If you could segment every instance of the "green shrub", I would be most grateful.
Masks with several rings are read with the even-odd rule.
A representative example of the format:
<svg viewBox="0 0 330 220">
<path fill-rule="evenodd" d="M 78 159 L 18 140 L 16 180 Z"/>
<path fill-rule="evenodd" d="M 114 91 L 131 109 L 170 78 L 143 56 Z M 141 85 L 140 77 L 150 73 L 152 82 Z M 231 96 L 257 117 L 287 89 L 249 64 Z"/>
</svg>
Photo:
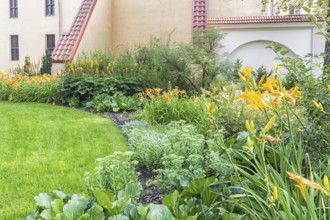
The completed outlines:
<svg viewBox="0 0 330 220">
<path fill-rule="evenodd" d="M 46 49 L 45 54 L 46 55 L 42 56 L 42 62 L 40 70 L 41 75 L 42 74 L 51 74 L 52 64 L 52 59 L 51 54 L 48 49 Z"/>
<path fill-rule="evenodd" d="M 141 85 L 137 82 L 129 79 L 123 80 L 118 80 L 111 77 L 103 76 L 96 76 L 81 74 L 69 74 L 71 75 L 65 76 L 62 84 L 59 90 L 58 97 L 61 102 L 74 106 L 78 106 L 92 108 L 95 110 L 99 111 L 113 110 L 118 111 L 119 109 L 124 110 L 130 110 L 138 108 L 141 104 L 137 98 L 128 98 L 125 96 L 131 96 L 136 93 L 140 92 L 142 90 Z"/>
</svg>

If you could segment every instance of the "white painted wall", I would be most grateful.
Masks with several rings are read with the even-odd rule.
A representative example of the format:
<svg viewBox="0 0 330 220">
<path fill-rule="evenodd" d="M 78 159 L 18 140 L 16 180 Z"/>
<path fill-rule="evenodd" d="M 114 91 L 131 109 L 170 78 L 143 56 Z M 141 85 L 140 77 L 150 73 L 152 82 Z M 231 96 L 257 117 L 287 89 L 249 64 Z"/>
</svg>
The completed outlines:
<svg viewBox="0 0 330 220">
<path fill-rule="evenodd" d="M 10 18 L 9 13 L 9 0 L 0 0 L 0 46 L 1 50 L 0 55 L 0 70 L 5 70 L 9 68 L 17 67 L 18 64 L 23 65 L 25 56 L 30 56 L 31 61 L 36 61 L 44 54 L 46 47 L 46 34 L 55 34 L 56 42 L 59 38 L 59 32 L 68 30 L 79 7 L 80 7 L 82 0 L 60 0 L 61 6 L 59 11 L 59 0 L 55 0 L 55 16 L 45 16 L 45 0 L 18 0 L 18 18 Z M 10 35 L 19 35 L 19 61 L 11 61 Z"/>
<path fill-rule="evenodd" d="M 221 49 L 221 55 L 225 52 L 229 54 L 228 58 L 233 61 L 239 58 L 243 61 L 243 65 L 248 65 L 257 68 L 262 65 L 263 65 L 269 70 L 273 68 L 273 60 L 277 55 L 270 49 L 265 48 L 275 42 L 280 44 L 291 52 L 285 56 L 293 58 L 297 55 L 303 56 L 311 53 L 314 54 L 319 54 L 323 52 L 325 40 L 321 36 L 314 34 L 319 31 L 312 25 L 307 22 L 301 22 L 299 23 L 279 23 L 257 24 L 246 24 L 224 25 L 216 27 L 226 34 L 226 36 L 223 42 L 224 48 Z M 322 62 L 322 59 L 315 59 L 314 62 Z M 320 74 L 320 69 L 315 72 Z"/>
</svg>

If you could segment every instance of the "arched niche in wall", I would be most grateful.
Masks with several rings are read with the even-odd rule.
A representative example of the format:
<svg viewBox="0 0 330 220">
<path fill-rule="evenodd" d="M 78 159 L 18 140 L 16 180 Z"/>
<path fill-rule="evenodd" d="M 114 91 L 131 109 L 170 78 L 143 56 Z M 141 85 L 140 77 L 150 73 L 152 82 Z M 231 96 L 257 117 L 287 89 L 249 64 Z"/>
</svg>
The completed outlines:
<svg viewBox="0 0 330 220">
<path fill-rule="evenodd" d="M 277 43 L 277 42 L 262 40 L 257 40 L 255 41 L 251 41 L 243 44 L 237 47 L 231 52 L 229 54 L 228 58 L 233 61 L 237 59 L 243 60 L 242 61 L 243 66 L 247 65 L 252 67 L 256 69 L 262 65 L 268 70 L 272 70 L 273 68 L 273 61 L 276 56 L 275 52 L 271 49 L 265 47 L 271 46 L 273 43 Z M 285 56 L 291 58 L 295 58 L 296 54 L 290 49 L 284 45 L 279 44 L 284 50 L 288 50 L 290 52 L 285 55 Z"/>
</svg>

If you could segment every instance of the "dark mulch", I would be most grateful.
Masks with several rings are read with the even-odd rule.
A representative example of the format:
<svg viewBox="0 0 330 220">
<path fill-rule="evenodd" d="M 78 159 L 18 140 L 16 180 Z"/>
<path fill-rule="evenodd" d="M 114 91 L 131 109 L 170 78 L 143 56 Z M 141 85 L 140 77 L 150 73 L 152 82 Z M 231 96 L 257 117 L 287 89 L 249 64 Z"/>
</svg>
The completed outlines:
<svg viewBox="0 0 330 220">
<path fill-rule="evenodd" d="M 138 202 L 143 204 L 152 203 L 157 204 L 161 204 L 163 198 L 163 194 L 160 192 L 160 188 L 153 184 L 154 176 L 151 169 L 148 168 L 144 166 L 138 166 L 137 171 L 138 172 L 140 173 L 139 177 L 139 181 L 143 187 L 143 191 L 141 196 L 139 197 Z M 118 127 L 121 131 L 123 125 L 124 125 L 132 120 L 129 113 L 118 113 L 110 112 L 109 115 L 112 120 Z"/>
</svg>

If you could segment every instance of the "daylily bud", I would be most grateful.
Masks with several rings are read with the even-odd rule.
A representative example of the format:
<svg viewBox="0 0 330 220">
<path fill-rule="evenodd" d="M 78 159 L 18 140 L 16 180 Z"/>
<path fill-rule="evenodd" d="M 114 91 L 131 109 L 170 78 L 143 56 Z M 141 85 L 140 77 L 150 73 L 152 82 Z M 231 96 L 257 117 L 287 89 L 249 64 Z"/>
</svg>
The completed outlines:
<svg viewBox="0 0 330 220">
<path fill-rule="evenodd" d="M 275 73 L 278 73 L 279 69 L 279 66 L 278 65 L 275 61 L 273 62 Z"/>
<path fill-rule="evenodd" d="M 247 137 L 247 144 L 249 148 L 253 148 L 253 142 L 250 137 Z"/>
<path fill-rule="evenodd" d="M 273 193 L 273 202 L 275 203 L 277 201 L 278 197 L 278 191 L 276 186 L 274 186 Z"/>
<path fill-rule="evenodd" d="M 266 125 L 262 132 L 262 134 L 266 134 L 273 126 L 276 121 L 277 117 L 274 115 L 269 121 Z"/>
<path fill-rule="evenodd" d="M 313 100 L 312 102 L 320 111 L 324 111 L 323 106 L 321 103 L 317 103 L 317 102 Z"/>
<path fill-rule="evenodd" d="M 323 179 L 323 183 L 325 188 L 329 193 L 330 191 L 330 189 L 328 177 L 325 175 Z"/>
</svg>

